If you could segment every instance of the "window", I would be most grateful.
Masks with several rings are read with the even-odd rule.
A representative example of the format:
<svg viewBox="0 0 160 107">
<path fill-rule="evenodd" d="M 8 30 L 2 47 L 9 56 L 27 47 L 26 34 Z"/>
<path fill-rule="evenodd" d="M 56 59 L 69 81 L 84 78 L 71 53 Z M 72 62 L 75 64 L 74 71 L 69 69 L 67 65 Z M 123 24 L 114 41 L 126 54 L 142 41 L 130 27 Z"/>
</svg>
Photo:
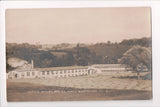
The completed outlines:
<svg viewBox="0 0 160 107">
<path fill-rule="evenodd" d="M 18 74 L 15 74 L 15 78 L 19 77 L 18 76 Z"/>
<path fill-rule="evenodd" d="M 33 77 L 35 73 L 36 72 L 32 72 Z"/>
<path fill-rule="evenodd" d="M 49 75 L 49 71 L 47 71 L 47 75 Z"/>
<path fill-rule="evenodd" d="M 24 77 L 24 73 L 22 73 L 21 76 Z"/>
<path fill-rule="evenodd" d="M 30 72 L 27 72 L 27 76 L 30 76 Z"/>
<path fill-rule="evenodd" d="M 54 71 L 52 71 L 52 74 L 54 74 Z"/>
<path fill-rule="evenodd" d="M 45 75 L 45 72 L 43 70 L 42 75 Z"/>
</svg>

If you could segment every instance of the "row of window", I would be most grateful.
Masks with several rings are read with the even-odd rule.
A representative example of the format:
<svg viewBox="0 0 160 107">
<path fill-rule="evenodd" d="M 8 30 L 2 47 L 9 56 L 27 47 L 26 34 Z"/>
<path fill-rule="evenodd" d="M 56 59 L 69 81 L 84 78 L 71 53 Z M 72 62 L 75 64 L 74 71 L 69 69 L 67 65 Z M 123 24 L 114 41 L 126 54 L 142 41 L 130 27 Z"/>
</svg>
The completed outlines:
<svg viewBox="0 0 160 107">
<path fill-rule="evenodd" d="M 47 72 L 47 75 L 51 74 L 49 73 L 53 74 L 57 74 L 60 73 L 58 74 L 69 73 L 76 73 L 80 72 L 78 73 L 83 72 L 83 73 L 88 71 L 84 69 L 85 70 L 80 70 L 76 71 L 74 70 L 70 71 L 72 70 L 69 71 L 42 71 L 42 75 L 45 75 L 45 72 Z"/>
<path fill-rule="evenodd" d="M 55 74 L 60 74 L 71 73 L 81 73 L 86 74 L 87 73 L 87 69 L 83 69 L 79 70 L 70 70 L 56 71 L 42 71 L 42 75 L 48 74 L 46 75 Z M 26 72 L 22 72 L 21 75 L 23 78 L 25 75 L 25 73 L 26 73 L 26 76 L 35 76 L 35 72 Z M 72 74 L 67 75 L 70 76 L 71 75 L 72 77 Z M 16 74 L 17 77 L 19 75 L 17 74 Z M 15 74 L 14 72 L 13 75 L 16 75 Z M 78 74 L 74 74 L 76 75 Z"/>
<path fill-rule="evenodd" d="M 63 75 L 54 75 L 54 77 L 68 77 L 79 76 L 83 76 L 88 74 L 86 73 L 82 74 L 75 74 Z"/>
<path fill-rule="evenodd" d="M 31 76 L 30 75 L 34 76 L 35 74 L 35 72 L 30 72 L 32 73 L 28 72 L 27 71 L 27 76 Z"/>
<path fill-rule="evenodd" d="M 27 72 L 27 76 L 35 76 L 35 72 Z M 21 76 L 24 77 L 25 73 L 21 73 Z"/>
<path fill-rule="evenodd" d="M 93 67 L 96 68 L 125 68 L 125 67 L 121 65 L 122 66 L 103 66 L 105 67 L 101 66 L 103 67 L 99 66 Z"/>
<path fill-rule="evenodd" d="M 72 74 L 68 75 L 60 75 L 55 77 L 66 77 L 77 76 L 84 75 L 88 75 L 86 74 L 77 74 L 73 75 L 75 74 Z"/>
<path fill-rule="evenodd" d="M 125 71 L 125 69 L 115 69 L 111 68 L 113 69 L 104 69 L 100 71 Z"/>
<path fill-rule="evenodd" d="M 35 72 L 27 72 L 27 76 L 35 76 Z M 26 75 L 23 73 L 20 75 L 23 77 Z M 67 76 L 73 76 L 75 74 L 70 74 Z M 45 75 L 45 72 L 42 72 L 42 75 Z M 49 71 L 47 71 L 47 75 L 49 75 Z M 81 73 L 86 74 L 85 72 L 81 72 Z M 52 70 L 52 74 L 55 74 L 53 72 Z M 58 74 L 58 72 L 55 73 Z M 62 74 L 62 72 L 59 73 Z M 77 75 L 76 73 L 75 75 Z M 16 75 L 17 77 L 17 74 Z"/>
<path fill-rule="evenodd" d="M 81 74 L 87 74 L 87 72 L 81 72 Z M 42 72 L 42 75 L 45 75 L 45 72 Z M 47 75 L 51 75 L 48 73 L 47 71 Z M 64 72 L 63 74 L 61 73 L 60 73 L 61 75 L 65 74 Z M 59 74 L 57 73 L 55 73 L 55 74 Z M 73 74 L 68 74 L 71 75 Z M 54 72 L 53 74 L 54 76 Z"/>
</svg>

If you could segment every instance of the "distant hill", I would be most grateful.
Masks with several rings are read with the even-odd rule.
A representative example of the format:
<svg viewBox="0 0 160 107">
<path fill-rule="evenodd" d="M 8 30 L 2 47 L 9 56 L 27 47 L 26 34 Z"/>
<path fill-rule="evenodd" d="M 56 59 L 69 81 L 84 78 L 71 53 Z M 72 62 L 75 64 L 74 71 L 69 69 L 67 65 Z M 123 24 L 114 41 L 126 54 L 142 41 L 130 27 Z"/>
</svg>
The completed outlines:
<svg viewBox="0 0 160 107">
<path fill-rule="evenodd" d="M 94 51 L 97 55 L 108 56 L 112 56 L 121 57 L 124 52 L 125 52 L 133 46 L 136 45 L 138 45 L 146 47 L 151 47 L 152 44 L 151 39 L 152 38 L 143 38 L 139 39 L 135 39 L 123 40 L 122 42 L 118 43 L 100 43 L 89 46 L 86 47 L 89 48 L 93 53 Z"/>
<path fill-rule="evenodd" d="M 95 44 L 97 45 L 93 45 L 86 48 L 89 48 L 93 53 L 94 51 L 97 55 L 106 56 L 110 56 L 108 57 L 112 56 L 116 56 L 119 57 L 130 48 L 131 48 L 131 46 L 125 45 L 111 44 L 112 45 L 104 44 Z"/>
<path fill-rule="evenodd" d="M 50 49 L 40 50 L 42 48 L 36 45 L 33 45 L 25 43 L 21 44 L 11 43 L 6 43 L 6 49 L 7 59 L 10 58 L 16 57 L 29 62 L 33 59 L 35 63 L 35 67 L 50 67 L 69 66 L 81 66 L 93 64 L 109 64 L 118 63 L 118 61 L 117 60 L 122 57 L 123 53 L 124 53 L 133 46 L 135 45 L 139 45 L 145 47 L 150 47 L 150 49 L 152 45 L 151 38 L 143 38 L 139 39 L 134 39 L 124 40 L 121 42 L 117 43 L 113 43 L 109 41 L 105 43 L 87 44 L 78 44 L 80 43 L 75 44 L 63 43 L 58 45 L 58 44 L 53 48 Z"/>
</svg>

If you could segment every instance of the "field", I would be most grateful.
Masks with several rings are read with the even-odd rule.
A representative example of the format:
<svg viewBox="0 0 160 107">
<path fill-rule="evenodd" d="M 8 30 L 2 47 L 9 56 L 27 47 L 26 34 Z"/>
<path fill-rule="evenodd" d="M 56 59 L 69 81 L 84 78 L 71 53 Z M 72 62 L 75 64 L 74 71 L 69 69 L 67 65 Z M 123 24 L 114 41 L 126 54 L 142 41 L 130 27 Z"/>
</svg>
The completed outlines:
<svg viewBox="0 0 160 107">
<path fill-rule="evenodd" d="M 10 101 L 75 101 L 94 100 L 147 100 L 152 98 L 152 84 L 151 80 L 144 80 L 143 77 L 148 73 L 141 73 L 142 79 L 137 81 L 136 77 L 136 73 L 127 72 L 125 73 L 121 73 L 113 75 L 108 75 L 104 74 L 98 75 L 92 75 L 75 77 L 63 78 L 43 79 L 17 79 L 7 80 L 7 100 Z"/>
</svg>

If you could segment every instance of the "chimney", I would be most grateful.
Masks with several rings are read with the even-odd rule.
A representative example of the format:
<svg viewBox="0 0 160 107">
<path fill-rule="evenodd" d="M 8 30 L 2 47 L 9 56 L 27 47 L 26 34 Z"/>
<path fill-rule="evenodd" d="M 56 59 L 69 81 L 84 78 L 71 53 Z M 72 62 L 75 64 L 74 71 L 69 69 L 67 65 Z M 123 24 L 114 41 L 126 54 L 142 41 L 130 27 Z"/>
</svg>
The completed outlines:
<svg viewBox="0 0 160 107">
<path fill-rule="evenodd" d="M 34 63 L 32 59 L 31 61 L 31 69 L 35 68 L 34 67 Z"/>
</svg>

